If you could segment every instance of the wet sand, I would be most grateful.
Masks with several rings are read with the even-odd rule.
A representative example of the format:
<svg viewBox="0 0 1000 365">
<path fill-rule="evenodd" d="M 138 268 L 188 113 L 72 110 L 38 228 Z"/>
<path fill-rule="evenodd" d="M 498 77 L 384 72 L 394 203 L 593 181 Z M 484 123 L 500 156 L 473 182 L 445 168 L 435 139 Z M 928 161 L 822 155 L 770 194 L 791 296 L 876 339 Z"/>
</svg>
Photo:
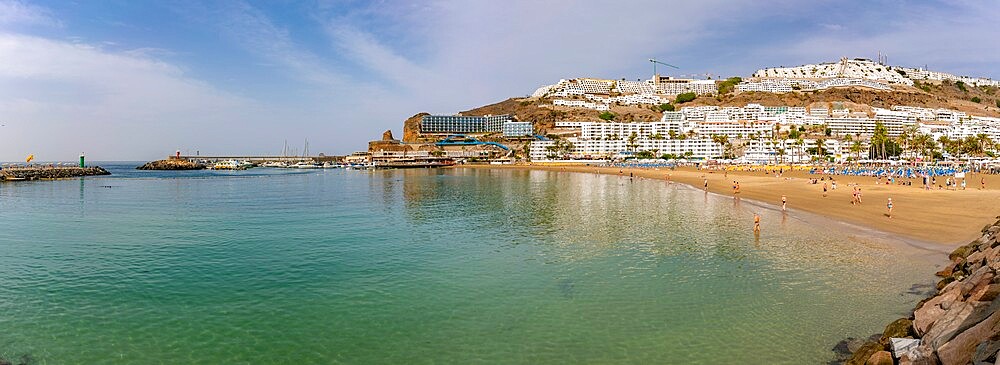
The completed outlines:
<svg viewBox="0 0 1000 365">
<path fill-rule="evenodd" d="M 780 210 L 782 194 L 787 197 L 789 212 L 804 211 L 862 227 L 899 235 L 913 240 L 951 247 L 967 243 L 981 236 L 981 230 L 985 225 L 994 223 L 1000 213 L 1000 175 L 968 174 L 967 190 L 923 190 L 920 179 L 912 179 L 912 186 L 894 185 L 877 184 L 874 177 L 833 176 L 838 185 L 835 191 L 828 180 L 811 185 L 810 179 L 826 176 L 802 171 L 785 171 L 780 178 L 771 173 L 743 171 L 700 170 L 692 167 L 649 169 L 600 168 L 589 166 L 485 165 L 464 165 L 467 168 L 508 169 L 524 169 L 606 174 L 630 176 L 671 181 L 666 183 L 681 183 L 703 190 L 704 179 L 708 178 L 708 191 L 722 195 L 734 196 L 732 187 L 734 179 L 740 183 L 739 197 L 769 204 Z M 851 205 L 853 184 L 858 184 L 862 192 L 862 205 Z M 892 218 L 888 217 L 886 203 L 890 196 L 893 202 Z M 986 178 L 986 190 L 979 190 L 981 176 Z M 823 195 L 823 182 L 828 182 L 828 193 Z M 938 178 L 938 184 L 944 185 L 943 178 Z M 897 183 L 907 179 L 897 179 Z"/>
</svg>

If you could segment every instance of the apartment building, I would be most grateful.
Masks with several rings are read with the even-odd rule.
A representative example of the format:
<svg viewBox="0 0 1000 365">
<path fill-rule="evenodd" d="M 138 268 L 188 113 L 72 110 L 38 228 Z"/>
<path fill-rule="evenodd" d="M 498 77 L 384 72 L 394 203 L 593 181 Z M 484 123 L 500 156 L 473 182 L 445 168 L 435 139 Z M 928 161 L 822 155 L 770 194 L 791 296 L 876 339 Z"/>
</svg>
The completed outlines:
<svg viewBox="0 0 1000 365">
<path fill-rule="evenodd" d="M 706 80 L 680 79 L 662 76 L 657 77 L 646 82 L 654 86 L 659 94 L 667 95 L 671 96 L 691 92 L 700 95 L 713 95 L 718 93 L 718 86 L 714 80 Z"/>
</svg>

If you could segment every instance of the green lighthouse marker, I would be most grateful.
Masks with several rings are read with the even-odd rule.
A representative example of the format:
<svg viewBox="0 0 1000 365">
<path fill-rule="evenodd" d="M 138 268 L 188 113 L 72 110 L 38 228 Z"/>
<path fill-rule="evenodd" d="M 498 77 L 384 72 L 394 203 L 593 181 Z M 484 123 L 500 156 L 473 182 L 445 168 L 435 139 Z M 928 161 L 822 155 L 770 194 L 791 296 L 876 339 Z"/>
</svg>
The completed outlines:
<svg viewBox="0 0 1000 365">
<path fill-rule="evenodd" d="M 84 153 L 81 153 L 79 157 L 79 167 L 83 168 L 84 166 L 85 168 L 85 157 Z"/>
</svg>

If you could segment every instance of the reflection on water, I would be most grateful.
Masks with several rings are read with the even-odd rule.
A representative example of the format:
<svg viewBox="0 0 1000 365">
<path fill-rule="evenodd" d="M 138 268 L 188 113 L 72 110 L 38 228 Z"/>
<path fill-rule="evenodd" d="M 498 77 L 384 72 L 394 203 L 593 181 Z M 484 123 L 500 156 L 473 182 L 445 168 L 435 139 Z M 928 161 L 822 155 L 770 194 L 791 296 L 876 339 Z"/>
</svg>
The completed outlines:
<svg viewBox="0 0 1000 365">
<path fill-rule="evenodd" d="M 594 174 L 512 170 L 293 171 L 257 169 L 234 173 L 140 173 L 121 168 L 111 177 L 0 186 L 0 329 L 0 355 L 28 353 L 48 363 L 260 362 L 265 363 L 816 363 L 833 359 L 832 345 L 846 336 L 865 337 L 915 304 L 932 281 L 930 263 L 854 232 L 736 199 L 661 181 Z M 762 216 L 762 233 L 752 234 L 754 212 Z"/>
</svg>

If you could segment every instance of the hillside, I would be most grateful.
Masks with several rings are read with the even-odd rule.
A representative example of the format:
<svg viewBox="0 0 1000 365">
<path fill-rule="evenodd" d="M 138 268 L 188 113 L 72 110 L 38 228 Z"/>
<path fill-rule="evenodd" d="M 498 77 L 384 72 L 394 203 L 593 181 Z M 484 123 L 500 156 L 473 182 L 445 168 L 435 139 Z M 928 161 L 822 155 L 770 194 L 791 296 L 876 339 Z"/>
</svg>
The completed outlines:
<svg viewBox="0 0 1000 365">
<path fill-rule="evenodd" d="M 894 91 L 882 91 L 863 88 L 841 88 L 816 91 L 788 93 L 780 94 L 760 92 L 750 92 L 724 95 L 719 97 L 700 97 L 691 102 L 677 106 L 699 106 L 704 105 L 727 106 L 742 106 L 753 103 L 769 106 L 809 106 L 815 103 L 830 103 L 839 102 L 850 108 L 863 107 L 871 107 L 888 108 L 898 105 L 932 108 L 942 108 L 958 110 L 973 115 L 1000 117 L 1000 109 L 996 104 L 1000 97 L 1000 91 L 994 87 L 979 88 L 966 85 L 963 92 L 955 83 L 945 82 L 936 85 L 925 83 L 917 84 L 924 89 L 916 87 L 899 87 Z M 971 101 L 975 97 L 980 99 L 979 104 Z"/>
<path fill-rule="evenodd" d="M 997 104 L 1000 99 L 1000 90 L 996 87 L 977 87 L 945 81 L 940 83 L 917 82 L 913 87 L 899 86 L 893 91 L 882 91 L 864 88 L 841 88 L 780 94 L 760 92 L 733 93 L 720 96 L 703 96 L 678 106 L 743 106 L 753 103 L 768 106 L 813 106 L 836 103 L 857 111 L 870 111 L 871 107 L 888 108 L 896 105 L 953 109 L 973 115 L 1000 117 L 1000 109 Z M 520 120 L 534 122 L 538 132 L 543 133 L 554 126 L 554 122 L 563 120 L 582 121 L 599 121 L 601 112 L 591 109 L 551 105 L 551 100 L 544 98 L 511 98 L 500 102 L 464 111 L 458 114 L 470 116 L 511 114 Z M 615 121 L 655 121 L 660 119 L 661 113 L 651 106 L 625 106 L 611 105 L 611 112 L 615 114 Z M 403 141 L 418 142 L 417 133 L 420 118 L 427 113 L 419 113 L 404 122 Z M 973 102 L 974 98 L 978 98 L 979 102 Z"/>
</svg>

